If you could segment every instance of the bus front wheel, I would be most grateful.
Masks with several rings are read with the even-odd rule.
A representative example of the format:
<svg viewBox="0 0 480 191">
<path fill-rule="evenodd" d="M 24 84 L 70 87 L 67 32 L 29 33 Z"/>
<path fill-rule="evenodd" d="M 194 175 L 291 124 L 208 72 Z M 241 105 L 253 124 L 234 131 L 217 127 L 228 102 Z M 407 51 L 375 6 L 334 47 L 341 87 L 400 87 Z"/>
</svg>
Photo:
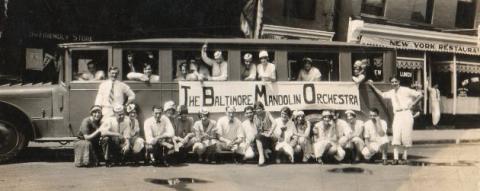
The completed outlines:
<svg viewBox="0 0 480 191">
<path fill-rule="evenodd" d="M 24 133 L 19 127 L 7 121 L 0 119 L 0 163 L 2 163 L 12 159 L 13 158 L 28 144 L 28 142 Z"/>
</svg>

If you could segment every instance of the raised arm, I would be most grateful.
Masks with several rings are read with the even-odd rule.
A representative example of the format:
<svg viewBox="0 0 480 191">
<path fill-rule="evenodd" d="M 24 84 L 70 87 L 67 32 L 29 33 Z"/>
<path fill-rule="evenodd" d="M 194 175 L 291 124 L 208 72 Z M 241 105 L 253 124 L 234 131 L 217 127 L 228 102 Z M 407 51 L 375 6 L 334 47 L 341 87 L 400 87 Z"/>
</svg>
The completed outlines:
<svg viewBox="0 0 480 191">
<path fill-rule="evenodd" d="M 202 47 L 201 51 L 201 55 L 203 62 L 211 66 L 212 66 L 215 61 L 208 57 L 206 50 L 207 52 L 207 44 L 204 44 Z"/>
<path fill-rule="evenodd" d="M 367 83 L 374 91 L 375 93 L 383 97 L 383 92 L 373 85 L 373 81 L 372 80 L 368 80 Z"/>
</svg>

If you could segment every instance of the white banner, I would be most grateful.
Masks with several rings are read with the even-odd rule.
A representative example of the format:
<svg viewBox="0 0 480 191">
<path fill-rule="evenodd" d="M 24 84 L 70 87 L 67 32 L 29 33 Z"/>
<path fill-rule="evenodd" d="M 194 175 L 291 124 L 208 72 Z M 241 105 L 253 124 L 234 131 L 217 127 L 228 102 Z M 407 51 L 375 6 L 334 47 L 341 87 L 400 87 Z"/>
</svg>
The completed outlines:
<svg viewBox="0 0 480 191">
<path fill-rule="evenodd" d="M 227 105 L 234 105 L 238 111 L 242 111 L 245 106 L 252 105 L 257 101 L 263 102 L 267 110 L 272 111 L 279 111 L 282 107 L 287 106 L 295 110 L 299 110 L 312 109 L 316 110 L 327 109 L 335 109 L 344 110 L 349 109 L 356 110 L 360 110 L 360 100 L 358 88 L 353 82 L 276 82 L 242 82 L 238 81 L 232 82 L 195 82 L 181 81 L 179 84 L 179 105 L 187 105 L 190 112 L 198 112 L 202 107 L 211 112 L 224 112 Z"/>
</svg>

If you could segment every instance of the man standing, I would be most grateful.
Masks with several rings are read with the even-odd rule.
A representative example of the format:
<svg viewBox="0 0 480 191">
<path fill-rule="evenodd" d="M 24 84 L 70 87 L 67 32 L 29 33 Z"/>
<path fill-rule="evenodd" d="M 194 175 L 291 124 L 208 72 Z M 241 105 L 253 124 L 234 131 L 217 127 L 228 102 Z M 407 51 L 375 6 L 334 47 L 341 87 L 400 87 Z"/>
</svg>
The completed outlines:
<svg viewBox="0 0 480 191">
<path fill-rule="evenodd" d="M 390 82 L 393 88 L 385 93 L 381 91 L 373 85 L 373 81 L 369 80 L 368 83 L 371 88 L 379 95 L 386 99 L 390 99 L 392 104 L 393 111 L 394 113 L 392 126 L 393 136 L 392 145 L 395 147 L 393 148 L 394 154 L 394 165 L 399 163 L 399 148 L 403 146 L 403 160 L 401 161 L 402 165 L 407 163 L 407 149 L 412 146 L 412 139 L 413 123 L 414 121 L 412 113 L 412 108 L 419 102 L 422 97 L 420 93 L 412 89 L 400 86 L 399 80 L 395 77 L 391 77 Z"/>
<path fill-rule="evenodd" d="M 257 66 L 258 78 L 262 81 L 276 81 L 276 66 L 268 61 L 269 58 L 268 53 L 267 51 L 263 50 L 259 52 L 260 65 L 259 63 Z"/>
<path fill-rule="evenodd" d="M 101 134 L 101 140 L 100 140 L 104 154 L 104 156 L 106 163 L 106 167 L 112 167 L 112 161 L 119 162 L 120 159 L 123 164 L 123 159 L 126 154 L 130 152 L 130 144 L 129 140 L 130 138 L 131 122 L 129 118 L 125 116 L 124 106 L 118 105 L 113 108 L 114 113 L 114 117 L 110 117 L 103 122 L 100 128 Z M 122 156 L 122 159 L 119 157 Z"/>
<path fill-rule="evenodd" d="M 321 73 L 318 68 L 317 68 L 313 66 L 312 65 L 313 62 L 311 58 L 307 57 L 306 56 L 303 60 L 303 67 L 300 71 L 298 76 L 297 81 L 320 81 L 321 79 Z"/>
<path fill-rule="evenodd" d="M 160 159 L 164 166 L 169 166 L 168 161 L 168 155 L 173 153 L 174 146 L 172 140 L 174 134 L 174 130 L 172 125 L 170 121 L 166 116 L 162 115 L 163 108 L 159 106 L 152 106 L 153 116 L 145 120 L 144 125 L 147 153 L 150 158 L 150 162 L 155 165 L 158 157 Z"/>
<path fill-rule="evenodd" d="M 102 114 L 107 118 L 113 116 L 113 105 L 120 105 L 129 104 L 133 102 L 135 98 L 135 93 L 131 90 L 129 86 L 124 83 L 117 80 L 119 71 L 117 67 L 110 67 L 108 73 L 109 79 L 102 82 L 99 86 L 98 92 L 95 101 L 95 105 L 99 105 L 102 106 Z M 125 96 L 128 98 L 125 104 Z"/>
<path fill-rule="evenodd" d="M 227 80 L 228 74 L 228 65 L 226 61 L 224 59 L 221 51 L 215 51 L 214 56 L 214 60 L 208 57 L 207 54 L 207 44 L 205 43 L 202 48 L 201 53 L 202 60 L 208 65 L 212 67 L 212 73 L 211 77 L 208 77 L 208 80 L 219 81 L 223 81 Z"/>
<path fill-rule="evenodd" d="M 364 131 L 365 141 L 366 145 L 361 152 L 365 159 L 368 160 L 375 154 L 381 151 L 382 155 L 383 165 L 387 165 L 387 152 L 389 140 L 387 134 L 387 122 L 380 118 L 378 109 L 374 108 L 369 111 L 369 115 L 370 119 L 365 123 L 365 133 Z"/>
<path fill-rule="evenodd" d="M 216 131 L 218 135 L 219 143 L 217 143 L 217 153 L 223 150 L 226 150 L 234 152 L 234 156 L 242 152 L 239 151 L 239 145 L 242 141 L 244 137 L 241 125 L 242 125 L 241 121 L 235 117 L 235 111 L 236 111 L 234 106 L 226 106 L 226 115 L 220 118 L 217 123 Z M 233 158 L 237 161 L 237 155 Z"/>
</svg>

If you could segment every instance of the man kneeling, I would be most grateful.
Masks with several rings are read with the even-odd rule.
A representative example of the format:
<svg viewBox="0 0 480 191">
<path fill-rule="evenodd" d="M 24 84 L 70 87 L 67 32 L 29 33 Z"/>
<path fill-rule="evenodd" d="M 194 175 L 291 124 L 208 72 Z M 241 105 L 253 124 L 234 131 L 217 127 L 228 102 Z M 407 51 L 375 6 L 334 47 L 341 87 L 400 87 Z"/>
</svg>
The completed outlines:
<svg viewBox="0 0 480 191">
<path fill-rule="evenodd" d="M 336 129 L 335 124 L 333 120 L 333 116 L 331 112 L 325 109 L 322 113 L 322 121 L 317 122 L 313 128 L 314 140 L 313 149 L 314 147 L 314 154 L 318 163 L 323 164 L 322 158 L 324 153 L 334 157 L 337 161 L 342 161 L 345 156 L 345 152 L 339 144 L 338 136 L 337 135 L 338 133 Z"/>
<path fill-rule="evenodd" d="M 217 144 L 217 153 L 223 151 L 230 151 L 234 152 L 234 155 L 240 154 L 239 144 L 242 142 L 243 138 L 242 124 L 240 120 L 234 116 L 235 108 L 232 106 L 226 106 L 226 116 L 222 117 L 218 120 L 216 130 L 218 137 L 219 142 Z M 237 156 L 233 156 L 236 163 L 237 161 Z"/>
<path fill-rule="evenodd" d="M 104 154 L 104 156 L 106 163 L 106 167 L 110 167 L 113 165 L 112 162 L 124 162 L 125 155 L 130 152 L 130 141 L 129 143 L 130 135 L 131 123 L 129 118 L 125 116 L 124 106 L 119 105 L 113 108 L 114 113 L 114 117 L 110 117 L 103 122 L 100 128 L 101 136 L 100 140 Z"/>
<path fill-rule="evenodd" d="M 370 118 L 365 124 L 365 132 L 364 134 L 366 145 L 362 150 L 362 154 L 364 158 L 368 160 L 374 155 L 380 151 L 382 155 L 383 164 L 386 165 L 387 163 L 387 152 L 389 140 L 387 134 L 387 122 L 379 118 L 379 113 L 378 109 L 374 108 L 368 113 Z"/>
<path fill-rule="evenodd" d="M 172 154 L 174 150 L 174 147 L 172 139 L 174 135 L 174 130 L 172 125 L 170 121 L 166 116 L 162 115 L 163 108 L 159 106 L 152 106 L 153 116 L 145 120 L 144 125 L 146 144 L 147 153 L 151 163 L 156 166 L 157 162 L 157 159 L 160 159 L 162 164 L 165 166 L 169 166 L 168 161 L 168 156 Z"/>
</svg>

